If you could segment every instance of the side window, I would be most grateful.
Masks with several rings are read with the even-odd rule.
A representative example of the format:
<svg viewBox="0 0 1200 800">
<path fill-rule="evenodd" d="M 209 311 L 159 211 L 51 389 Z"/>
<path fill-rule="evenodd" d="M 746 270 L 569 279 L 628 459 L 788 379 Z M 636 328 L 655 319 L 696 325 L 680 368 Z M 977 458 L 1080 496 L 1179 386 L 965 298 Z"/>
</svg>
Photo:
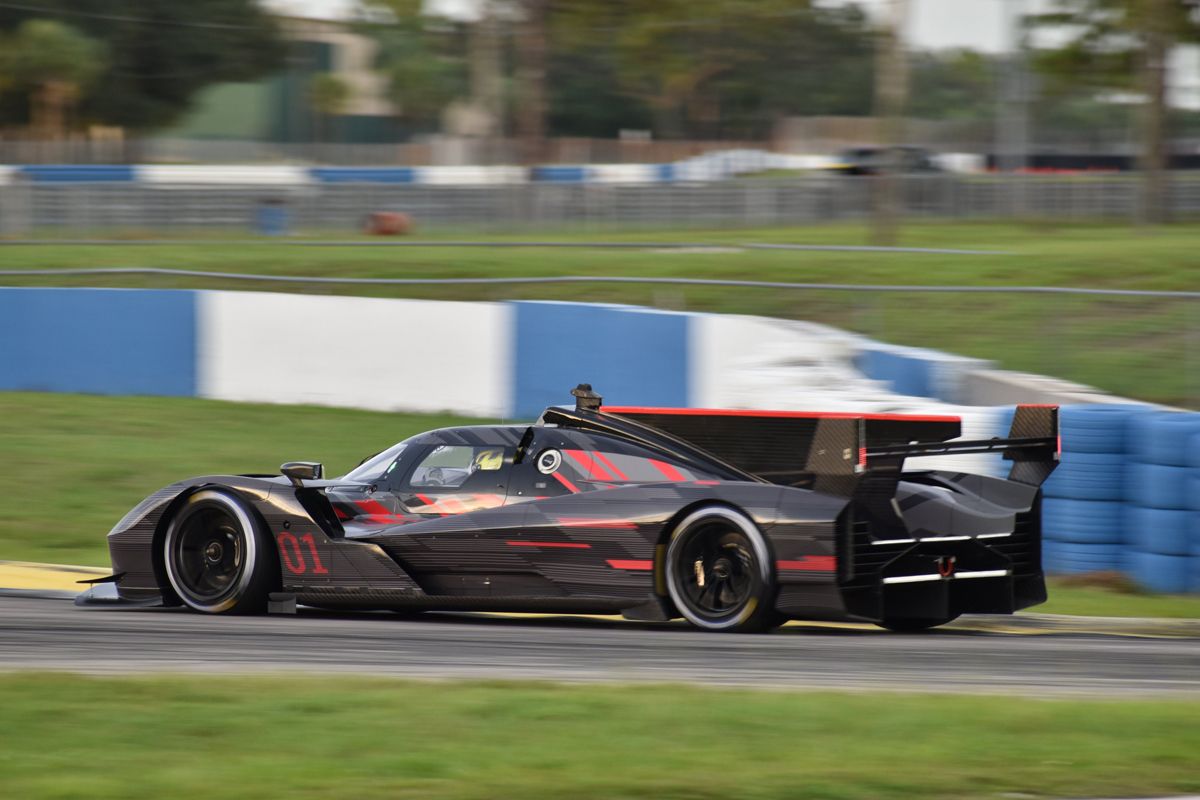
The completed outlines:
<svg viewBox="0 0 1200 800">
<path fill-rule="evenodd" d="M 442 490 L 465 489 L 469 486 L 486 484 L 493 486 L 503 483 L 506 460 L 505 448 L 497 446 L 441 445 L 432 449 L 418 462 L 409 475 L 406 487 L 415 490 Z"/>
</svg>

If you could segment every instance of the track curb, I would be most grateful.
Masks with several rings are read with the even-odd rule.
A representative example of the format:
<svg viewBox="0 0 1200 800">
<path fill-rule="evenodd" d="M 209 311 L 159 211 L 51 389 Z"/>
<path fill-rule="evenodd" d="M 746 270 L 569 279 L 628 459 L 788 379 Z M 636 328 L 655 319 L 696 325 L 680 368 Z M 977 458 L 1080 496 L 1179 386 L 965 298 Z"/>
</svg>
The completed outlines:
<svg viewBox="0 0 1200 800">
<path fill-rule="evenodd" d="M 983 615 L 966 615 L 942 627 L 947 630 L 984 633 L 1036 635 L 1041 634 L 1082 634 L 1137 637 L 1200 638 L 1200 619 L 1093 617 L 1031 613 L 1021 613 L 1009 616 Z M 0 560 L 0 596 L 39 597 L 50 599 L 70 599 L 87 589 L 80 581 L 107 575 L 109 570 L 101 568 Z M 876 630 L 870 623 L 850 623 L 793 621 L 791 625 L 828 628 Z M 555 616 L 538 614 L 512 616 Z"/>
</svg>

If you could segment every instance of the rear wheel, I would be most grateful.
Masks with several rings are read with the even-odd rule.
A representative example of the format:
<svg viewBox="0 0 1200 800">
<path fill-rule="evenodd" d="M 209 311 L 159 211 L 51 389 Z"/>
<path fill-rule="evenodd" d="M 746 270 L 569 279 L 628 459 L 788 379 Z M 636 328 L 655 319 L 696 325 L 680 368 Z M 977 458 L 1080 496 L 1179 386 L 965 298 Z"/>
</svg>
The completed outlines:
<svg viewBox="0 0 1200 800">
<path fill-rule="evenodd" d="M 208 613 L 259 613 L 266 610 L 269 592 L 278 584 L 278 565 L 271 542 L 254 515 L 240 500 L 222 491 L 203 490 L 191 495 L 170 521 L 164 540 L 163 556 L 167 576 L 171 586 L 182 601 L 195 610 Z"/>
<path fill-rule="evenodd" d="M 710 507 L 698 510 L 681 521 L 672 534 L 666 557 L 665 574 L 668 591 L 677 609 L 693 626 L 712 631 L 757 632 L 773 627 L 777 619 L 773 606 L 775 586 L 768 550 L 764 539 L 753 522 L 743 514 L 725 507 Z"/>
</svg>

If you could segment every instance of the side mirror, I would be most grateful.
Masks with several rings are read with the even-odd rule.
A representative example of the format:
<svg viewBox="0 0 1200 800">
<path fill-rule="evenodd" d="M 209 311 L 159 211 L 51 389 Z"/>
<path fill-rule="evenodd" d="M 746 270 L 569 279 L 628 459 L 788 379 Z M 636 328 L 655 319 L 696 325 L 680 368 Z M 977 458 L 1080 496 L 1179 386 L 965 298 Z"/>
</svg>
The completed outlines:
<svg viewBox="0 0 1200 800">
<path fill-rule="evenodd" d="M 280 466 L 281 474 L 289 478 L 295 488 L 301 488 L 304 480 L 319 480 L 323 478 L 323 464 L 316 462 L 287 462 Z"/>
</svg>

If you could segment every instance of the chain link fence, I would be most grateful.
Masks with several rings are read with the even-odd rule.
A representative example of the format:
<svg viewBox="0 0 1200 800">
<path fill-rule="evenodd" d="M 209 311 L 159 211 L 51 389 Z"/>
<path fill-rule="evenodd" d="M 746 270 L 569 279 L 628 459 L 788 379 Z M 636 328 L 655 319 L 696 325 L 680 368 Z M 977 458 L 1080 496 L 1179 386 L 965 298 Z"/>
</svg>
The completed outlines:
<svg viewBox="0 0 1200 800">
<path fill-rule="evenodd" d="M 504 231 L 519 230 L 643 228 L 731 228 L 747 226 L 798 225 L 867 218 L 871 212 L 876 182 L 872 177 L 816 174 L 789 178 L 743 179 L 709 183 L 605 184 L 530 183 L 482 186 L 366 183 L 314 184 L 299 186 L 194 185 L 131 183 L 11 183 L 0 186 L 0 236 L 31 238 L 94 235 L 126 231 L 165 233 L 204 230 L 248 231 L 257 229 L 269 208 L 273 219 L 285 218 L 287 231 L 302 233 L 358 231 L 371 212 L 392 211 L 407 213 L 420 227 Z M 908 217 L 936 219 L 976 219 L 1133 220 L 1137 214 L 1141 185 L 1136 174 L 1097 176 L 906 176 L 900 180 L 901 213 Z M 1176 219 L 1200 217 L 1200 174 L 1179 172 L 1171 175 L 1168 206 Z"/>
</svg>

